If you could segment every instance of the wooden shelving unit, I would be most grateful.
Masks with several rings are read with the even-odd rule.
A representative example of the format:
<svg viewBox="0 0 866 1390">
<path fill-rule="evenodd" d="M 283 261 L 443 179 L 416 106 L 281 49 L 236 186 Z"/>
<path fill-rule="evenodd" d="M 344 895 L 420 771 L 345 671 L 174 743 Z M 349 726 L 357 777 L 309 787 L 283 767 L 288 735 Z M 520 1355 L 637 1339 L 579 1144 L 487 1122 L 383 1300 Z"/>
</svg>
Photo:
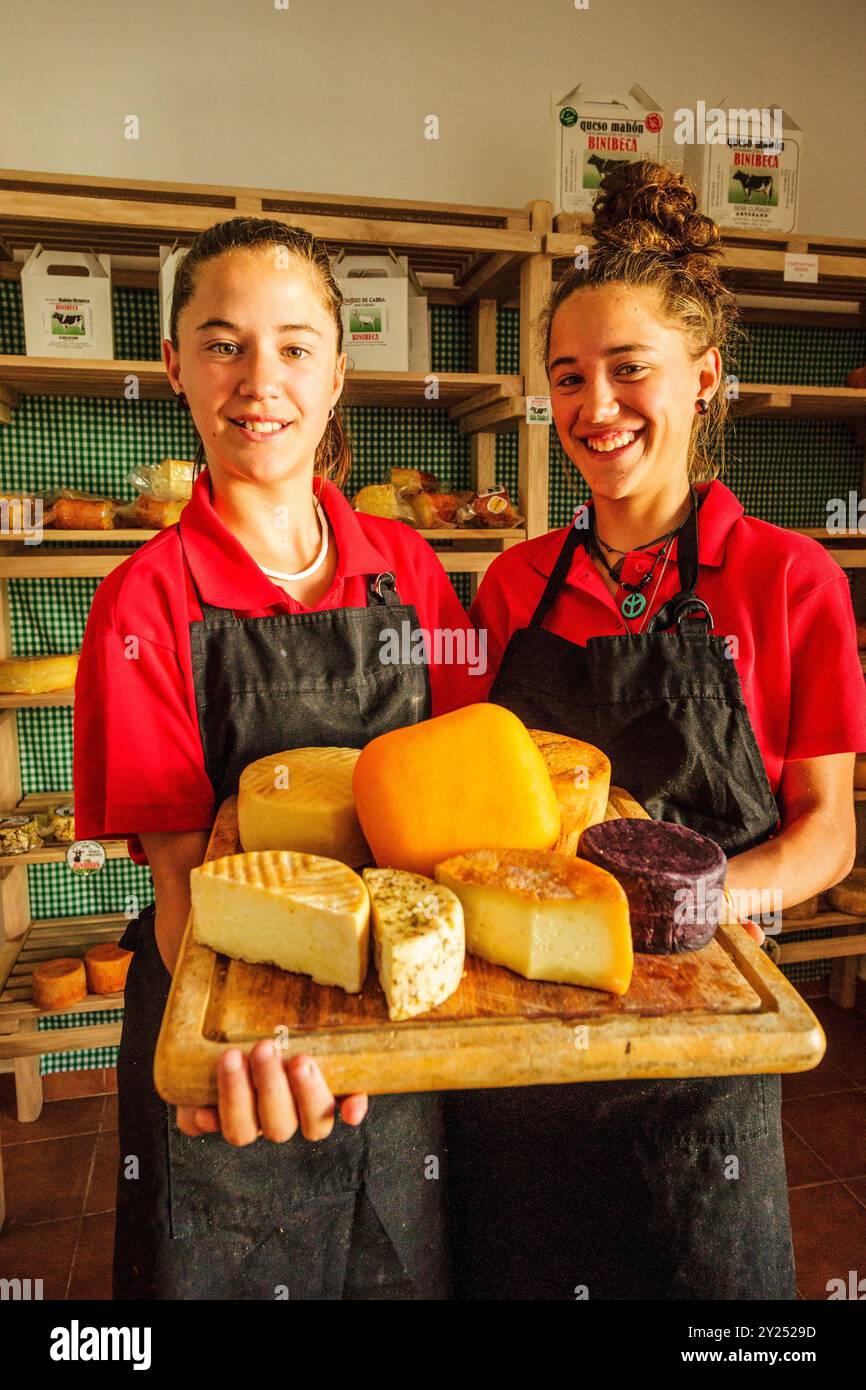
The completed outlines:
<svg viewBox="0 0 866 1390">
<path fill-rule="evenodd" d="M 526 526 L 509 532 L 424 532 L 448 570 L 471 574 L 473 587 L 498 551 L 548 530 L 548 426 L 526 422 L 526 397 L 550 392 L 537 349 L 535 326 L 553 280 L 570 264 L 577 244 L 592 246 L 581 219 L 552 218 L 552 204 L 538 200 L 516 209 L 340 197 L 269 189 L 131 181 L 0 170 L 0 278 L 15 280 L 21 272 L 11 250 L 35 245 L 110 253 L 114 284 L 155 289 L 160 244 L 186 244 L 216 220 L 240 216 L 270 216 L 301 225 L 326 242 L 329 251 L 390 249 L 407 256 L 432 302 L 468 306 L 472 316 L 473 372 L 437 373 L 438 399 L 426 399 L 427 376 L 405 373 L 354 372 L 347 379 L 346 401 L 350 405 L 443 409 L 471 441 L 472 485 L 480 489 L 495 482 L 495 434 L 513 429 L 518 435 L 519 504 Z M 795 300 L 795 308 L 744 309 L 746 319 L 855 326 L 866 324 L 866 242 L 742 233 L 724 236 L 725 275 L 737 293 Z M 170 388 L 161 362 L 70 362 L 0 355 L 0 425 L 9 422 L 25 396 L 37 394 L 121 398 L 128 376 L 136 376 L 141 400 L 168 399 Z M 155 533 L 146 531 L 54 532 L 48 529 L 41 544 L 28 547 L 15 535 L 0 535 L 0 654 L 8 654 L 8 579 L 104 576 Z M 866 445 L 866 391 L 741 382 L 733 410 L 739 417 L 836 419 L 847 422 Z M 71 705 L 71 690 L 47 696 L 0 697 L 0 799 L 15 806 L 22 803 L 14 709 Z M 21 937 L 30 925 L 26 858 L 17 856 L 13 866 L 0 859 L 0 915 L 8 942 Z M 506 305 L 520 308 L 519 373 L 507 376 L 496 373 L 496 311 Z M 817 533 L 841 565 L 866 572 L 866 536 Z M 783 281 L 785 251 L 813 251 L 820 256 L 818 285 Z M 121 842 L 106 842 L 107 854 L 124 853 Z M 817 312 L 804 304 L 815 299 L 828 307 Z M 839 300 L 852 314 L 833 307 Z"/>
</svg>

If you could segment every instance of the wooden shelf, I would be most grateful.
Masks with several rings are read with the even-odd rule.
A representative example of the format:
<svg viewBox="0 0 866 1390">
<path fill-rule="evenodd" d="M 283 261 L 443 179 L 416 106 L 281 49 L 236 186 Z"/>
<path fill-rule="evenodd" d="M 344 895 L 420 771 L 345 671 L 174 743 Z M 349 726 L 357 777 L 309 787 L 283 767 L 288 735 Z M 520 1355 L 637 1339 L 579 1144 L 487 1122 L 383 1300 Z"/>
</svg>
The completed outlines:
<svg viewBox="0 0 866 1390">
<path fill-rule="evenodd" d="M 342 247 L 375 251 L 387 247 L 407 256 L 417 274 L 453 275 L 456 302 L 467 303 L 483 297 L 500 298 L 515 291 L 523 259 L 542 253 L 542 233 L 533 228 L 532 203 L 520 209 L 344 197 L 277 190 L 108 179 L 0 169 L 0 241 L 30 250 L 38 241 L 48 249 L 96 250 L 117 257 L 145 258 L 158 265 L 159 247 L 166 244 L 188 245 L 202 231 L 217 222 L 238 216 L 270 217 L 303 227 L 325 243 L 332 254 Z"/>
<path fill-rule="evenodd" d="M 62 707 L 74 705 L 74 687 L 62 690 L 40 694 L 0 694 L 0 710 Z"/>
<path fill-rule="evenodd" d="M 31 357 L 0 354 L 0 384 L 17 397 L 35 395 L 68 396 L 124 400 L 129 378 L 136 378 L 140 400 L 172 400 L 173 394 L 162 361 L 76 360 Z M 523 389 L 522 376 L 491 373 L 416 373 L 357 371 L 348 373 L 344 402 L 349 407 L 451 408 L 462 407 L 460 418 L 495 401 L 521 396 Z M 436 380 L 438 396 L 434 401 L 425 398 L 431 377 Z"/>
<path fill-rule="evenodd" d="M 800 233 L 783 235 L 759 231 L 722 230 L 722 274 L 731 288 L 742 294 L 779 296 L 795 299 L 855 301 L 858 305 L 866 298 L 866 241 L 810 236 Z M 545 251 L 554 258 L 554 279 L 573 264 L 576 244 L 592 248 L 593 240 L 588 230 L 592 219 L 561 213 L 555 220 L 556 229 L 545 237 Z M 784 281 L 784 256 L 788 251 L 819 255 L 818 282 Z M 856 325 L 859 316 L 851 315 L 852 325 Z"/>
<path fill-rule="evenodd" d="M 115 543 L 132 544 L 143 543 L 160 534 L 157 530 L 138 528 L 133 529 L 119 528 L 108 530 L 56 530 L 48 526 L 43 532 L 42 544 L 86 544 Z M 455 529 L 443 528 L 430 529 L 414 528 L 419 536 L 433 543 L 442 542 L 477 543 L 508 541 L 512 543 L 526 539 L 526 528 L 481 528 L 459 527 Z M 22 554 L 33 554 L 38 547 L 24 542 L 23 533 L 0 532 L 0 544 L 20 546 Z"/>
<path fill-rule="evenodd" d="M 18 854 L 0 854 L 0 870 L 15 867 L 24 864 L 44 864 L 65 861 L 70 844 L 47 844 L 43 847 Z M 101 839 L 97 842 L 102 845 L 107 859 L 129 858 L 127 840 L 109 839 Z"/>
</svg>

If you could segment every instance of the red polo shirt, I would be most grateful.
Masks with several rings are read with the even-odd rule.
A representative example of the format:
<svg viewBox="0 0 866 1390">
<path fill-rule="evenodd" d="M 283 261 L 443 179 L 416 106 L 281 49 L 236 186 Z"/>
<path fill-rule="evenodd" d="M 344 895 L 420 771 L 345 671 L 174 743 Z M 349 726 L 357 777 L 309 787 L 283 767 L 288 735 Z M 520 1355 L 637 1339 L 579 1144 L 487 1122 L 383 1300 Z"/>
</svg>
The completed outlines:
<svg viewBox="0 0 866 1390">
<path fill-rule="evenodd" d="M 233 610 L 241 618 L 310 611 L 269 579 L 213 509 L 209 472 L 201 472 L 179 523 L 153 537 L 98 585 L 86 624 L 75 688 L 73 769 L 76 833 L 81 838 L 128 836 L 131 856 L 136 863 L 148 862 L 138 837 L 141 832 L 209 829 L 215 816 L 214 790 L 205 770 L 191 667 L 189 624 L 202 618 L 188 569 L 191 566 L 204 601 Z M 430 544 L 405 524 L 356 513 L 337 486 L 314 480 L 336 542 L 338 562 L 333 584 L 314 609 L 366 606 L 366 575 L 393 571 L 401 600 L 416 607 L 420 626 L 430 632 L 463 629 L 473 640 L 431 642 L 429 669 L 433 715 L 483 698 L 482 662 L 474 648 L 475 633 Z M 458 664 L 453 658 L 464 647 L 467 661 Z M 177 531 L 181 526 L 188 564 Z"/>
<path fill-rule="evenodd" d="M 774 795 L 778 789 L 784 762 L 843 752 L 866 752 L 866 691 L 857 648 L 855 622 L 846 575 L 817 541 L 744 514 L 744 508 L 728 488 L 717 480 L 697 487 L 703 499 L 699 512 L 699 574 L 695 589 L 711 610 L 715 634 L 729 637 L 746 704 Z M 489 566 L 470 612 L 478 627 L 487 631 L 488 675 L 483 682 L 486 697 L 511 633 L 528 625 L 569 530 L 565 527 L 507 550 Z M 634 632 L 679 590 L 675 540 L 668 566 L 648 607 L 637 618 L 625 619 L 618 607 L 627 593 L 621 586 L 614 601 L 583 545 L 577 549 L 567 579 L 543 626 L 582 646 L 590 637 Z M 631 552 L 625 560 L 621 578 L 634 585 L 652 562 L 643 552 Z M 662 561 L 645 592 L 652 597 Z"/>
</svg>

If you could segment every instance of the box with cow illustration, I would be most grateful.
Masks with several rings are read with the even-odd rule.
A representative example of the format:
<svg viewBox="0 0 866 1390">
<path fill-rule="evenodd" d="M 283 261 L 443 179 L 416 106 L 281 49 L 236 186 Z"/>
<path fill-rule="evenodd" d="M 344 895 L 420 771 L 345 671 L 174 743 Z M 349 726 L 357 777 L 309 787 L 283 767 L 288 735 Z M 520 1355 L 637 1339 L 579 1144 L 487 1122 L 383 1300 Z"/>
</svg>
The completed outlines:
<svg viewBox="0 0 866 1390">
<path fill-rule="evenodd" d="M 661 158 L 663 118 L 659 104 L 637 83 L 624 96 L 591 96 L 578 84 L 561 97 L 552 97 L 555 135 L 555 173 L 554 200 L 556 213 L 590 214 L 603 175 L 619 164 Z"/>
<path fill-rule="evenodd" d="M 696 126 L 696 138 L 684 147 L 684 172 L 697 190 L 700 208 L 722 228 L 791 233 L 796 229 L 803 132 L 781 107 L 726 109 L 721 105 L 707 109 L 705 120 Z"/>
<path fill-rule="evenodd" d="M 113 340 L 110 256 L 75 251 L 47 250 L 38 242 L 22 267 L 20 279 L 27 355 L 39 357 L 88 358 L 110 360 L 114 357 Z"/>
<path fill-rule="evenodd" d="M 396 255 L 389 249 L 386 254 L 355 254 L 340 252 L 332 261 L 334 274 L 343 292 L 343 347 L 347 354 L 349 368 L 368 370 L 428 372 L 430 368 L 429 327 L 426 296 L 406 257 Z"/>
</svg>

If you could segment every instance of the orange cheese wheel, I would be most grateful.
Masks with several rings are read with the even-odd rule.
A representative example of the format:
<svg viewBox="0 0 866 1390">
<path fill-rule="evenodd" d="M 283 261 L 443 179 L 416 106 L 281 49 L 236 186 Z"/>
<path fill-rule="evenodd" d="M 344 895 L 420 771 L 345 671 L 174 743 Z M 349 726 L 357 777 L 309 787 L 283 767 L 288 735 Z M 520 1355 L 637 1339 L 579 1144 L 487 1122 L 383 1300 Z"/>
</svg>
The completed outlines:
<svg viewBox="0 0 866 1390">
<path fill-rule="evenodd" d="M 34 1003 L 42 1009 L 61 1009 L 84 999 L 88 993 L 84 963 L 79 958 L 56 958 L 39 964 L 34 967 L 32 975 L 32 994 Z"/>
<path fill-rule="evenodd" d="M 552 849 L 560 836 L 561 822 L 559 806 L 544 760 L 524 724 L 510 711 L 497 704 L 475 704 L 377 737 L 360 752 L 353 775 L 353 793 L 360 824 L 378 865 L 432 876 L 436 863 L 472 849 Z"/>
<path fill-rule="evenodd" d="M 104 943 L 90 948 L 84 957 L 88 989 L 95 994 L 108 994 L 121 991 L 125 988 L 126 977 L 133 952 L 124 949 L 113 943 Z"/>
</svg>

